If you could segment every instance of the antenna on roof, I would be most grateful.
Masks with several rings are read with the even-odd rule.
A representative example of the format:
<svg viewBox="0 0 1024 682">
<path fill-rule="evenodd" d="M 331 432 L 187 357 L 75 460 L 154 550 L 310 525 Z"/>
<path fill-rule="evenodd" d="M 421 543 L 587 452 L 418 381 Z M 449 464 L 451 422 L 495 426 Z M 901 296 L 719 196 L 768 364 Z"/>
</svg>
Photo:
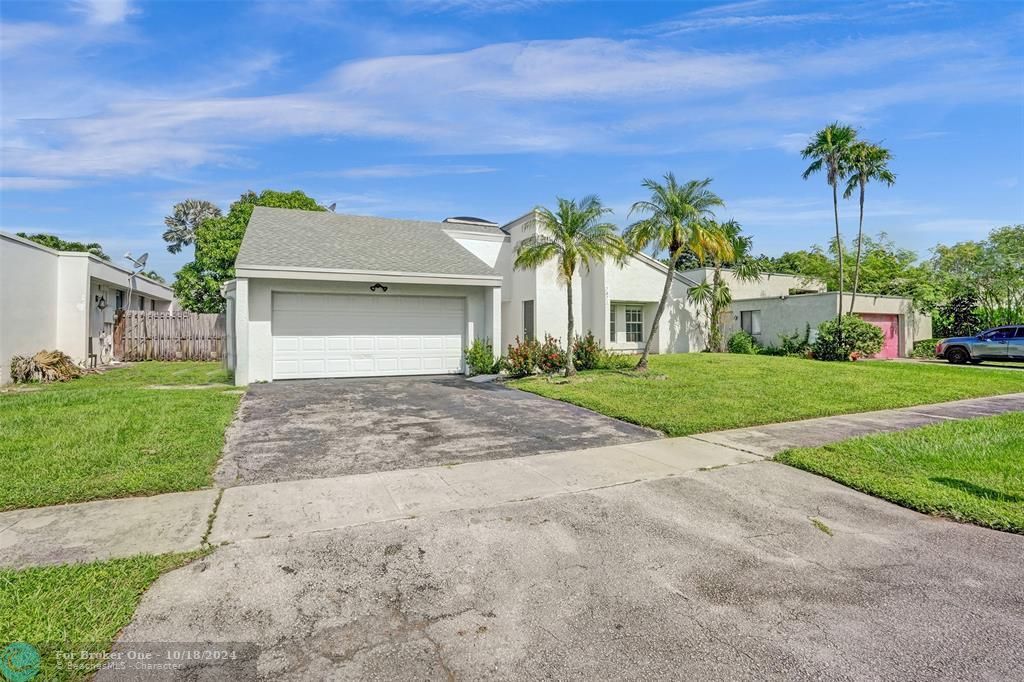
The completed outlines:
<svg viewBox="0 0 1024 682">
<path fill-rule="evenodd" d="M 147 262 L 148 257 L 148 253 L 144 253 L 137 259 L 132 256 L 130 252 L 126 252 L 124 257 L 132 262 L 134 266 L 128 280 L 128 293 L 126 305 L 126 310 L 131 310 L 131 298 L 135 283 L 135 279 Z"/>
</svg>

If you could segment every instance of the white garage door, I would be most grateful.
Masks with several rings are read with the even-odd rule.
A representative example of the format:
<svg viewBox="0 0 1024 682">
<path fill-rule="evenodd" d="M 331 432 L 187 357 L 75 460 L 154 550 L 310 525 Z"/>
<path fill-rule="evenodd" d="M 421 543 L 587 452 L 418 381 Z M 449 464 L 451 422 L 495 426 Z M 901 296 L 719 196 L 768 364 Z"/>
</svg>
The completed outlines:
<svg viewBox="0 0 1024 682">
<path fill-rule="evenodd" d="M 465 299 L 453 298 L 377 295 L 354 295 L 275 293 L 273 297 L 272 331 L 273 339 L 273 378 L 277 379 L 461 373 L 462 365 Z"/>
</svg>

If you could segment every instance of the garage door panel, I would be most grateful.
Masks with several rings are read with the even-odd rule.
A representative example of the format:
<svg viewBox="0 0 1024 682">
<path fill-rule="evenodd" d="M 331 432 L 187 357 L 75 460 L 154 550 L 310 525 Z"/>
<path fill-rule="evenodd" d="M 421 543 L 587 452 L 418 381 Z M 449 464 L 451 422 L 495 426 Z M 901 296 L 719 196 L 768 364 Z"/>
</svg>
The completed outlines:
<svg viewBox="0 0 1024 682">
<path fill-rule="evenodd" d="M 274 338 L 274 347 L 275 351 L 297 351 L 299 348 L 299 341 L 298 337 L 285 337 L 283 336 Z"/>
<path fill-rule="evenodd" d="M 352 346 L 351 337 L 340 337 L 332 336 L 327 338 L 327 344 L 326 348 L 328 352 L 338 351 L 339 352 L 347 352 L 352 350 Z"/>
<path fill-rule="evenodd" d="M 416 374 L 461 373 L 462 364 L 465 299 L 451 298 L 276 293 L 273 297 L 272 329 L 275 379 Z"/>
<path fill-rule="evenodd" d="M 322 352 L 326 350 L 326 337 L 300 337 L 300 351 L 304 353 L 307 352 Z"/>
</svg>

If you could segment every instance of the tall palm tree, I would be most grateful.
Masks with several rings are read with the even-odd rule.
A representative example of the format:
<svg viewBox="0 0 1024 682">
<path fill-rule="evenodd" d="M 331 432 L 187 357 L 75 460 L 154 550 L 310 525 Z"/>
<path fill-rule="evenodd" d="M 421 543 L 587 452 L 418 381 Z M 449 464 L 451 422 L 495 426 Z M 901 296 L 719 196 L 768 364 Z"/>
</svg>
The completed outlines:
<svg viewBox="0 0 1024 682">
<path fill-rule="evenodd" d="M 752 238 L 742 234 L 742 227 L 734 219 L 721 224 L 711 223 L 710 233 L 717 237 L 707 245 L 707 258 L 700 263 L 704 265 L 709 259 L 713 269 L 713 275 L 711 283 L 705 281 L 688 292 L 688 299 L 705 310 L 708 321 L 707 350 L 714 352 L 721 352 L 723 346 L 721 318 L 733 299 L 728 282 L 722 276 L 723 268 L 729 268 L 737 280 L 743 282 L 754 282 L 761 279 L 761 260 L 752 255 Z"/>
<path fill-rule="evenodd" d="M 895 181 L 895 175 L 887 166 L 892 157 L 891 152 L 882 146 L 864 141 L 856 141 L 849 149 L 849 178 L 843 197 L 849 199 L 855 190 L 859 188 L 859 221 L 854 281 L 851 296 L 849 312 L 853 314 L 854 304 L 858 290 L 861 265 L 865 192 L 867 184 L 872 181 L 880 181 L 891 187 Z"/>
<path fill-rule="evenodd" d="M 656 252 L 668 251 L 666 281 L 652 325 L 652 333 L 648 335 L 642 355 L 635 369 L 639 371 L 646 370 L 654 333 L 658 328 L 671 291 L 671 285 L 680 259 L 689 248 L 700 260 L 705 258 L 708 251 L 713 246 L 727 252 L 722 236 L 712 229 L 713 208 L 725 205 L 721 198 L 708 189 L 712 179 L 692 180 L 680 185 L 671 172 L 664 175 L 664 184 L 648 178 L 643 181 L 643 186 L 651 192 L 650 199 L 633 203 L 629 215 L 637 214 L 645 217 L 629 226 L 623 236 L 627 245 L 638 252 L 652 246 Z"/>
<path fill-rule="evenodd" d="M 173 206 L 172 214 L 165 217 L 165 224 L 168 229 L 163 233 L 163 238 L 168 244 L 168 252 L 177 253 L 181 251 L 183 247 L 194 243 L 196 230 L 203 221 L 221 215 L 221 210 L 215 205 L 209 201 L 193 199 L 187 199 Z"/>
<path fill-rule="evenodd" d="M 844 267 L 843 248 L 838 216 L 838 183 L 845 178 L 848 172 L 849 150 L 856 140 L 856 130 L 852 127 L 834 122 L 816 133 L 802 152 L 802 158 L 814 160 L 803 173 L 804 180 L 822 170 L 826 170 L 826 179 L 832 190 L 839 273 L 839 303 L 837 317 L 841 322 L 844 278 L 843 271 Z"/>
<path fill-rule="evenodd" d="M 613 224 L 602 221 L 602 217 L 612 210 L 603 206 L 596 196 L 590 195 L 579 200 L 558 198 L 556 212 L 542 207 L 538 209 L 540 226 L 536 234 L 524 240 L 518 245 L 514 265 L 518 269 L 534 269 L 552 260 L 556 261 L 557 277 L 566 287 L 568 312 L 566 377 L 576 374 L 572 349 L 575 333 L 575 324 L 573 308 L 573 277 L 580 268 L 589 271 L 591 265 L 610 258 L 622 261 L 628 252 Z"/>
</svg>

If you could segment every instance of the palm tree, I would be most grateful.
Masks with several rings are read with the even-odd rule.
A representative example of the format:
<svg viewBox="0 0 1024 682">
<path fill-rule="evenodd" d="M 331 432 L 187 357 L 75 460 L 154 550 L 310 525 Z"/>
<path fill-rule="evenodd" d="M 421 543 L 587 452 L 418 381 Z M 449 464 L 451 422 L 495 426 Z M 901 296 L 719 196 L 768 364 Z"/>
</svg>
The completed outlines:
<svg viewBox="0 0 1024 682">
<path fill-rule="evenodd" d="M 591 265 L 611 258 L 622 261 L 628 252 L 613 224 L 600 221 L 611 209 L 603 207 L 599 199 L 592 195 L 580 200 L 557 198 L 558 207 L 555 212 L 543 207 L 537 209 L 540 225 L 536 234 L 524 240 L 518 245 L 514 265 L 516 269 L 534 269 L 555 259 L 558 278 L 566 286 L 568 315 L 566 377 L 576 374 L 573 356 L 575 324 L 573 308 L 573 277 L 580 268 L 589 271 Z"/>
<path fill-rule="evenodd" d="M 882 146 L 859 140 L 851 146 L 849 152 L 849 178 L 843 197 L 849 199 L 855 190 L 859 188 L 859 221 L 855 273 L 849 312 L 853 313 L 854 305 L 859 285 L 863 237 L 864 204 L 866 185 L 871 181 L 880 181 L 891 187 L 895 181 L 895 176 L 887 166 L 892 157 L 891 152 Z"/>
<path fill-rule="evenodd" d="M 707 259 L 701 262 L 702 266 L 709 258 L 713 268 L 713 276 L 711 284 L 706 281 L 688 291 L 688 299 L 705 310 L 708 321 L 707 350 L 718 352 L 722 351 L 721 317 L 733 299 L 728 282 L 722 276 L 723 268 L 729 268 L 738 281 L 745 282 L 759 281 L 761 274 L 761 261 L 752 255 L 752 238 L 742 234 L 742 227 L 734 219 L 721 224 L 712 223 L 709 231 L 718 238 L 707 244 Z"/>
<path fill-rule="evenodd" d="M 802 157 L 806 159 L 810 158 L 814 160 L 803 173 L 804 180 L 824 169 L 826 173 L 827 181 L 832 188 L 839 273 L 839 302 L 837 318 L 841 321 L 844 278 L 843 272 L 844 266 L 843 249 L 838 216 L 838 184 L 848 174 L 849 150 L 856 140 L 856 129 L 834 122 L 816 133 L 802 152 Z"/>
<path fill-rule="evenodd" d="M 163 238 L 168 244 L 168 252 L 177 253 L 181 251 L 183 247 L 194 243 L 196 230 L 203 221 L 221 215 L 221 210 L 215 205 L 209 201 L 193 199 L 187 199 L 174 206 L 172 214 L 165 217 L 165 224 L 168 229 L 163 233 Z"/>
<path fill-rule="evenodd" d="M 651 179 L 644 179 L 643 186 L 651 192 L 650 199 L 634 203 L 629 215 L 637 214 L 645 217 L 629 226 L 623 237 L 628 246 L 638 252 L 652 246 L 656 252 L 667 251 L 668 255 L 665 286 L 642 355 L 635 369 L 640 372 L 646 370 L 654 333 L 658 328 L 671 291 L 671 285 L 680 259 L 689 248 L 701 261 L 713 246 L 727 254 L 727 248 L 722 237 L 713 230 L 709 219 L 713 218 L 713 207 L 724 206 L 723 200 L 708 188 L 712 179 L 692 180 L 680 185 L 672 173 L 666 173 L 663 184 Z"/>
</svg>

